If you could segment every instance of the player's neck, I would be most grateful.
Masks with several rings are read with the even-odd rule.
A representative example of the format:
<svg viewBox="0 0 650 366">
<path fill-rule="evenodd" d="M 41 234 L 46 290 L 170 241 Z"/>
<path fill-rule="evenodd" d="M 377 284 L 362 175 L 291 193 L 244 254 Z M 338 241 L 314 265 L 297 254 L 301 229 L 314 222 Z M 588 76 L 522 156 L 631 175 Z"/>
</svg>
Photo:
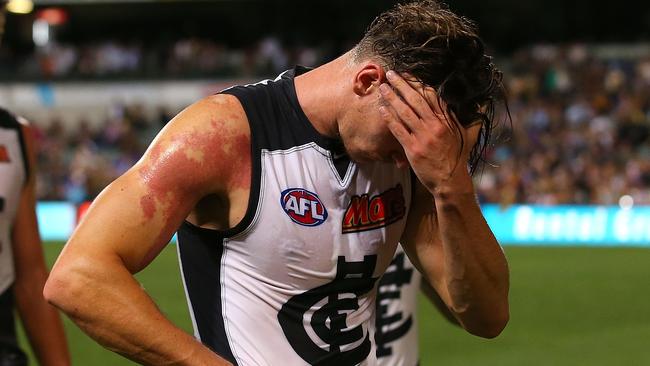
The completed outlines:
<svg viewBox="0 0 650 366">
<path fill-rule="evenodd" d="M 341 96 L 345 84 L 350 54 L 347 53 L 328 63 L 295 78 L 295 83 L 296 91 L 299 103 L 305 114 L 316 130 L 324 136 L 335 138 L 339 137 L 337 117 L 342 106 Z"/>
</svg>

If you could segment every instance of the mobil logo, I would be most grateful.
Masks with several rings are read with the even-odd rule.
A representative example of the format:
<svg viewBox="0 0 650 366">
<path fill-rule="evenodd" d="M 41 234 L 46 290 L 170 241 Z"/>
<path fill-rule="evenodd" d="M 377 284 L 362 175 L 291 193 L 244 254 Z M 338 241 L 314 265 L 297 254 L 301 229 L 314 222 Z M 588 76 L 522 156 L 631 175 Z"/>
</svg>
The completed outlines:
<svg viewBox="0 0 650 366">
<path fill-rule="evenodd" d="M 281 195 L 280 203 L 285 212 L 291 219 L 295 223 L 305 226 L 316 226 L 322 224 L 328 217 L 327 211 L 317 194 L 301 188 L 290 188 L 283 191 Z"/>
</svg>

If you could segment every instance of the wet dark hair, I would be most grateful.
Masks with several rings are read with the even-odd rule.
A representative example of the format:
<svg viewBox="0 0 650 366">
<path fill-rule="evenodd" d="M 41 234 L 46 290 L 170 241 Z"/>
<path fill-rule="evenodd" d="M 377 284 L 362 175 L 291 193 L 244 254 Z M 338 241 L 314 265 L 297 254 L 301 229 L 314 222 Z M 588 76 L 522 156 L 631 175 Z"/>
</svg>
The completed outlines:
<svg viewBox="0 0 650 366">
<path fill-rule="evenodd" d="M 356 61 L 373 57 L 389 70 L 412 75 L 415 80 L 435 89 L 439 98 L 447 104 L 448 115 L 455 115 L 462 126 L 467 127 L 475 123 L 481 122 L 479 138 L 471 153 L 469 161 L 470 171 L 472 175 L 483 161 L 494 128 L 495 106 L 502 101 L 507 110 L 507 102 L 502 81 L 503 75 L 492 62 L 492 57 L 485 54 L 485 46 L 479 36 L 476 25 L 470 20 L 455 14 L 444 4 L 434 0 L 422 0 L 400 4 L 379 15 L 369 26 L 363 38 L 353 50 Z M 457 124 L 448 121 L 452 128 L 458 129 Z"/>
</svg>

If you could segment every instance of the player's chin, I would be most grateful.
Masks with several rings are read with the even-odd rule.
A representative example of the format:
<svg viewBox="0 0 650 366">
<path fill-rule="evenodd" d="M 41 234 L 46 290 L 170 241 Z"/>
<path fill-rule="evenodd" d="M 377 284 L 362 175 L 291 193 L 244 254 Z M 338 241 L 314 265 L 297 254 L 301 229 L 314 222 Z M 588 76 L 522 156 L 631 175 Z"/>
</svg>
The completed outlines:
<svg viewBox="0 0 650 366">
<path fill-rule="evenodd" d="M 354 152 L 349 152 L 349 155 L 352 160 L 358 163 L 386 162 L 392 161 L 389 154 L 383 154 L 377 151 L 358 151 Z"/>
<path fill-rule="evenodd" d="M 356 158 L 352 158 L 355 162 L 362 163 L 371 163 L 376 162 L 388 164 L 395 164 L 399 169 L 409 164 L 405 157 L 403 159 L 397 154 L 393 154 L 384 152 L 382 153 L 371 153 L 361 154 Z"/>
<path fill-rule="evenodd" d="M 358 163 L 370 163 L 374 162 L 389 163 L 396 163 L 395 156 L 399 156 L 406 160 L 406 158 L 403 151 L 397 151 L 388 143 L 378 146 L 374 145 L 370 146 L 365 146 L 358 148 L 348 148 L 347 151 L 350 159 Z M 390 148 L 385 148 L 390 146 Z"/>
</svg>

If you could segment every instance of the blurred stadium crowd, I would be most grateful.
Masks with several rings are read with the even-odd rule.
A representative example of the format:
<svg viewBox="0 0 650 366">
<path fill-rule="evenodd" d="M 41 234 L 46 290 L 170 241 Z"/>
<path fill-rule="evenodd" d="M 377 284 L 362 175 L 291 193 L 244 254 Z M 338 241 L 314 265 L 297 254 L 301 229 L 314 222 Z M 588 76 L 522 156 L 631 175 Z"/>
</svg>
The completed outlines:
<svg viewBox="0 0 650 366">
<path fill-rule="evenodd" d="M 222 43 L 199 37 L 182 38 L 174 41 L 150 44 L 137 40 L 109 40 L 75 44 L 62 42 L 52 43 L 23 52 L 6 46 L 0 53 L 0 75 L 6 80 L 28 80 L 100 79 L 108 77 L 133 78 L 181 78 L 225 76 L 251 77 L 276 73 L 294 64 L 309 65 L 319 64 L 335 55 L 327 46 L 313 47 L 303 46 L 287 47 L 275 36 L 268 36 L 247 48 L 234 48 Z"/>
<path fill-rule="evenodd" d="M 584 46 L 576 45 L 567 47 L 537 46 L 516 53 L 511 57 L 506 73 L 506 81 L 509 92 L 513 126 L 510 138 L 491 152 L 489 159 L 499 168 L 486 170 L 480 179 L 479 190 L 484 201 L 504 203 L 575 204 L 617 204 L 622 196 L 630 195 L 636 204 L 650 204 L 650 58 L 645 51 L 621 57 L 615 52 L 594 52 Z"/>
<path fill-rule="evenodd" d="M 650 204 L 650 52 L 642 52 L 623 54 L 599 52 L 593 47 L 578 44 L 561 46 L 541 45 L 528 47 L 496 60 L 505 72 L 513 125 L 503 121 L 487 159 L 490 164 L 477 176 L 479 196 L 482 201 L 507 205 L 515 203 L 560 204 L 617 204 L 622 195 L 631 195 L 636 204 Z M 326 48 L 285 48 L 276 38 L 268 37 L 250 50 L 233 50 L 209 41 L 198 39 L 183 39 L 162 50 L 152 51 L 139 44 L 102 43 L 77 48 L 60 46 L 38 52 L 21 61 L 22 71 L 40 76 L 77 77 L 84 74 L 130 76 L 151 72 L 190 77 L 195 73 L 203 75 L 249 77 L 274 75 L 293 64 L 317 65 L 331 56 Z M 146 118 L 141 105 L 113 105 L 101 129 L 93 129 L 83 121 L 78 121 L 79 129 L 67 134 L 57 118 L 42 124 L 37 136 L 40 141 L 38 193 L 40 199 L 79 202 L 93 198 L 109 182 L 136 162 L 153 136 L 177 111 L 170 111 L 161 106 L 158 116 Z"/>
</svg>

